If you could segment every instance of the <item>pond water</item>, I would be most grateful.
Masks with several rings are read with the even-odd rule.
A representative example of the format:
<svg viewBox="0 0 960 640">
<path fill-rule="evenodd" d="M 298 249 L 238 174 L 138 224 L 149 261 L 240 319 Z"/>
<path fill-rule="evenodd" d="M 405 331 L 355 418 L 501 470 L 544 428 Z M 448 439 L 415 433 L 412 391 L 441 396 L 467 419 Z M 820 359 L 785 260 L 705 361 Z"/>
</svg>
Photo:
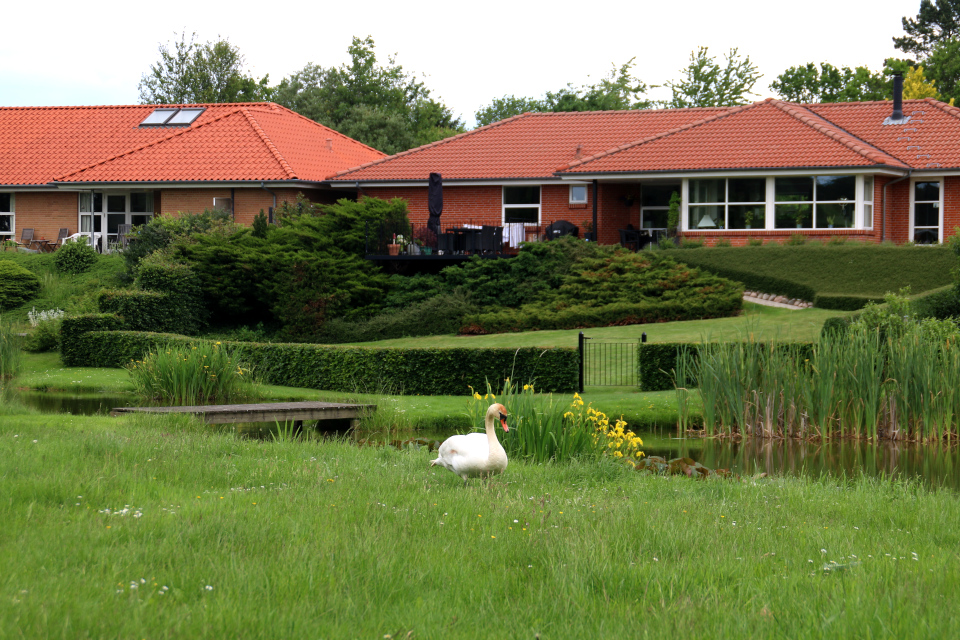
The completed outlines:
<svg viewBox="0 0 960 640">
<path fill-rule="evenodd" d="M 862 473 L 871 476 L 898 478 L 920 478 L 928 486 L 960 490 L 960 446 L 923 446 L 910 444 L 886 442 L 875 445 L 857 441 L 834 441 L 823 443 L 749 439 L 738 442 L 723 439 L 677 438 L 673 432 L 640 432 L 646 455 L 667 458 L 688 457 L 712 469 L 727 469 L 740 476 L 750 476 L 761 473 L 819 477 L 823 475 L 854 477 Z M 72 394 L 48 392 L 22 391 L 19 395 L 21 402 L 47 413 L 70 413 L 80 415 L 107 415 L 114 407 L 143 406 L 141 399 L 132 394 Z M 449 435 L 445 433 L 427 433 L 393 434 L 350 432 L 351 437 L 365 444 L 388 442 L 428 447 Z M 276 424 L 216 425 L 252 437 L 265 437 L 276 429 Z"/>
</svg>

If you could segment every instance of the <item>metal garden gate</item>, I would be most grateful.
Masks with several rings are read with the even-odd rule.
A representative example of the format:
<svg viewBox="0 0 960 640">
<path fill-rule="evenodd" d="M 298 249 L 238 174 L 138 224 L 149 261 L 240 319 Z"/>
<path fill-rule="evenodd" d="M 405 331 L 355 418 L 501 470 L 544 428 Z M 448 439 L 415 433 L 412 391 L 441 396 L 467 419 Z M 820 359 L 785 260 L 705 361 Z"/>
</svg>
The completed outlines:
<svg viewBox="0 0 960 640">
<path fill-rule="evenodd" d="M 580 366 L 580 391 L 582 392 L 585 386 L 638 386 L 638 350 L 641 339 L 629 342 L 618 342 L 597 340 L 587 337 L 581 332 L 579 336 Z"/>
</svg>

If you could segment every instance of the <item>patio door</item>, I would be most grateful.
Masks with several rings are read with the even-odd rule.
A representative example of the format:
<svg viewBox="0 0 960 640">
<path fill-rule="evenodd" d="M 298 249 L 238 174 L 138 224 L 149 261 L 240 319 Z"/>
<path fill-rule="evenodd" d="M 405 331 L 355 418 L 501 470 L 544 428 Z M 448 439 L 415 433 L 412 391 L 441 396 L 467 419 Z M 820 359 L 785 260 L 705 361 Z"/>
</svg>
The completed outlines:
<svg viewBox="0 0 960 640">
<path fill-rule="evenodd" d="M 641 205 L 640 228 L 649 231 L 654 242 L 666 234 L 670 198 L 673 192 L 681 193 L 681 186 L 678 182 L 674 184 L 643 184 L 641 188 Z"/>
</svg>

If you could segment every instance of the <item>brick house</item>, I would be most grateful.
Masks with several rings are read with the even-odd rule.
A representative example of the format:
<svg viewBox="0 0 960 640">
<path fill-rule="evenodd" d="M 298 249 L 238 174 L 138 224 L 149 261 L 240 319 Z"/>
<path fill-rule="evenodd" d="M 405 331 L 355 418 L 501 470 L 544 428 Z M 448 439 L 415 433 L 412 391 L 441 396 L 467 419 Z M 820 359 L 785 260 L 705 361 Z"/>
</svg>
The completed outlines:
<svg viewBox="0 0 960 640">
<path fill-rule="evenodd" d="M 681 196 L 681 234 L 713 244 L 722 238 L 737 246 L 753 238 L 780 242 L 797 233 L 817 238 L 840 236 L 862 242 L 942 242 L 960 223 L 960 109 L 932 99 L 825 104 L 796 104 L 770 99 L 738 107 L 567 113 L 527 113 L 332 175 L 330 185 L 360 189 L 361 195 L 408 200 L 412 223 L 423 224 L 427 221 L 427 177 L 432 171 L 443 175 L 443 225 L 513 225 L 536 230 L 563 219 L 587 231 L 595 221 L 600 243 L 620 242 L 619 230 L 632 228 L 655 240 L 665 230 L 670 196 L 674 191 Z"/>
<path fill-rule="evenodd" d="M 57 239 L 58 229 L 97 234 L 103 244 L 115 240 L 120 224 L 142 224 L 155 215 L 218 208 L 230 210 L 238 223 L 250 224 L 259 211 L 270 212 L 282 201 L 293 202 L 299 192 L 314 202 L 331 202 L 350 193 L 331 189 L 323 180 L 335 172 L 384 157 L 382 153 L 275 104 L 271 103 L 0 108 L 0 239 L 20 239 L 22 229 L 33 228 L 37 238 Z"/>
</svg>

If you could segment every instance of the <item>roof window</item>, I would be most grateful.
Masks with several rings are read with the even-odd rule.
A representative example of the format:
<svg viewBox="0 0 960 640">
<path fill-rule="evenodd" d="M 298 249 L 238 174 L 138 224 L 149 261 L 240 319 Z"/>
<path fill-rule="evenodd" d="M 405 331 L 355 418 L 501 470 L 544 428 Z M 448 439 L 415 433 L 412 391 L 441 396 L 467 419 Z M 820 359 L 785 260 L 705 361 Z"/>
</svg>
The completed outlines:
<svg viewBox="0 0 960 640">
<path fill-rule="evenodd" d="M 182 109 L 160 108 L 155 110 L 140 123 L 140 127 L 182 126 L 189 126 L 206 110 L 203 108 L 186 108 Z"/>
</svg>

